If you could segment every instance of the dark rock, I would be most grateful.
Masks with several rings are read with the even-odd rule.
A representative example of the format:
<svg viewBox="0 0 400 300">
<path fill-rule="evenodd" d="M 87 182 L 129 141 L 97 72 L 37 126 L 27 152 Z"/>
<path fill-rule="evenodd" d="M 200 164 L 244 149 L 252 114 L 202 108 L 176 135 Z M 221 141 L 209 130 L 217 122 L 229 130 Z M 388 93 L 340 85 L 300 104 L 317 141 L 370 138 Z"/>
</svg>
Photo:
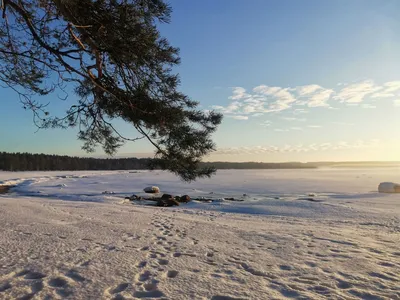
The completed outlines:
<svg viewBox="0 0 400 300">
<path fill-rule="evenodd" d="M 157 206 L 163 207 L 178 206 L 179 206 L 179 202 L 178 202 L 173 198 L 166 199 L 160 198 L 157 201 Z"/>
<path fill-rule="evenodd" d="M 170 206 L 179 206 L 180 205 L 178 201 L 173 198 L 172 198 L 168 200 L 168 203 L 172 205 Z"/>
<path fill-rule="evenodd" d="M 223 198 L 223 200 L 230 201 L 234 201 L 241 202 L 245 200 L 241 199 L 236 199 L 231 197 L 229 198 Z"/>
<path fill-rule="evenodd" d="M 167 206 L 166 203 L 166 201 L 165 201 L 160 198 L 157 200 L 157 206 L 163 207 Z"/>
<path fill-rule="evenodd" d="M 190 196 L 186 195 L 184 195 L 180 197 L 179 202 L 183 203 L 187 203 L 191 201 L 191 200 Z"/>
<path fill-rule="evenodd" d="M 161 198 L 162 199 L 167 200 L 175 197 L 169 194 L 163 194 Z"/>
<path fill-rule="evenodd" d="M 129 199 L 131 201 L 139 200 L 143 200 L 143 198 L 139 196 L 135 195 L 131 195 L 133 196 L 127 197 L 124 199 Z"/>
<path fill-rule="evenodd" d="M 202 197 L 198 197 L 200 198 L 194 198 L 193 200 L 207 203 L 211 203 L 217 200 L 214 199 Z"/>
<path fill-rule="evenodd" d="M 179 203 L 172 195 L 168 194 L 163 194 L 161 198 L 157 199 L 157 206 L 165 207 L 176 206 L 174 205 L 179 205 Z"/>
</svg>

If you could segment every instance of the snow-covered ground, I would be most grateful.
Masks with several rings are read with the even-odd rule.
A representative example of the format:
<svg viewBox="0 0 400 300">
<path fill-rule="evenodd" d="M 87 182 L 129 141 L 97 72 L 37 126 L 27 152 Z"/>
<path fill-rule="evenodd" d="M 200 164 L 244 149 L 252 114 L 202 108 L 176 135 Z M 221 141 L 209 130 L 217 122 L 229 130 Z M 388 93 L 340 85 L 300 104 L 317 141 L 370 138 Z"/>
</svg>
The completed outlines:
<svg viewBox="0 0 400 300">
<path fill-rule="evenodd" d="M 258 170 L 245 170 L 219 171 L 215 177 L 188 184 L 182 182 L 171 174 L 160 172 L 33 172 L 16 173 L 0 172 L 0 185 L 17 185 L 10 194 L 0 195 L 0 299 L 134 299 L 143 298 L 176 299 L 279 299 L 286 298 L 309 299 L 400 299 L 400 194 L 381 194 L 377 192 L 378 184 L 385 181 L 400 182 L 399 168 L 377 169 Z M 160 187 L 162 193 L 219 199 L 229 196 L 244 202 L 220 201 L 209 203 L 194 202 L 171 208 L 151 207 L 124 201 L 124 196 L 143 195 L 143 188 L 153 185 Z"/>
</svg>

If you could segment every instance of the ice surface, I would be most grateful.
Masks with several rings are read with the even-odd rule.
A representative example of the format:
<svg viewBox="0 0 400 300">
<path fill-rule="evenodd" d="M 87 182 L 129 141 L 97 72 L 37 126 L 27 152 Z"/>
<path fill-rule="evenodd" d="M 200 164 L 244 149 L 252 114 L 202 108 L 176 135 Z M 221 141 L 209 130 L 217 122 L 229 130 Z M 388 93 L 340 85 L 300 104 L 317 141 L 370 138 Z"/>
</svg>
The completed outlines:
<svg viewBox="0 0 400 300">
<path fill-rule="evenodd" d="M 384 178 L 395 180 L 400 178 L 399 168 L 385 168 L 383 169 L 350 169 L 282 170 L 229 170 L 219 171 L 216 176 L 188 184 L 181 181 L 173 175 L 166 172 L 156 171 L 142 171 L 133 173 L 128 171 L 102 172 L 28 172 L 21 173 L 0 172 L 0 179 L 5 184 L 18 185 L 13 190 L 14 194 L 21 196 L 29 196 L 76 201 L 101 202 L 119 202 L 126 197 L 133 194 L 148 197 L 150 196 L 144 193 L 143 189 L 149 186 L 158 186 L 162 192 L 174 195 L 189 195 L 193 198 L 208 198 L 213 199 L 232 198 L 244 200 L 244 202 L 217 201 L 211 204 L 205 203 L 191 203 L 186 206 L 192 209 L 203 209 L 237 213 L 315 217 L 326 217 L 326 215 L 334 215 L 351 218 L 356 212 L 350 209 L 356 207 L 361 211 L 366 210 L 370 213 L 384 209 L 389 213 L 393 213 L 392 204 L 398 203 L 399 196 L 393 195 L 379 194 L 376 189 L 377 185 Z"/>
<path fill-rule="evenodd" d="M 400 182 L 399 168 L 378 169 L 258 170 L 219 171 L 215 177 L 188 184 L 165 172 L 30 172 L 18 173 L 0 172 L 0 184 L 16 185 L 10 194 L 0 195 L 0 299 L 138 299 L 143 298 L 178 299 L 400 299 L 400 194 L 378 194 L 377 187 L 380 182 Z M 226 198 L 244 199 L 243 202 L 223 201 L 208 203 L 194 202 L 171 208 L 149 207 L 123 200 L 125 196 L 137 195 L 146 196 L 142 188 L 154 185 L 160 187 L 162 193 L 217 199 Z"/>
</svg>

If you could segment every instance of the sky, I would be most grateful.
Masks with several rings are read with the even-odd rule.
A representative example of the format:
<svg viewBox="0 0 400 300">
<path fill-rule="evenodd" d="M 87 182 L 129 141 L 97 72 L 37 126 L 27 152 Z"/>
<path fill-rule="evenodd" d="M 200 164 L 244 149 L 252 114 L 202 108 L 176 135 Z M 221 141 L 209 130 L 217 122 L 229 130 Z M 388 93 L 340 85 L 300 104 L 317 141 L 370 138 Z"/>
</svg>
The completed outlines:
<svg viewBox="0 0 400 300">
<path fill-rule="evenodd" d="M 195 100 L 200 101 L 201 109 L 218 111 L 224 114 L 224 120 L 213 137 L 218 150 L 209 156 L 205 160 L 232 161 L 262 161 L 266 162 L 293 161 L 400 160 L 400 140 L 397 133 L 400 126 L 400 17 L 400 0 L 337 0 L 331 1 L 309 0 L 298 1 L 288 0 L 204 0 L 200 1 L 170 0 L 173 10 L 171 23 L 160 27 L 161 33 L 175 46 L 179 47 L 182 63 L 176 70 L 181 76 L 181 90 Z M 0 111 L 0 150 L 73 155 L 85 155 L 74 130 L 49 130 L 36 132 L 31 113 L 23 110 L 17 96 L 12 91 L 0 88 L 0 97 L 3 105 Z M 120 149 L 118 156 L 150 156 L 153 150 L 150 144 L 141 141 L 127 144 Z M 65 102 L 54 95 L 48 98 L 50 111 L 60 115 L 77 99 L 72 95 Z M 130 138 L 138 135 L 128 124 L 117 121 L 117 127 Z M 100 149 L 94 155 L 103 155 Z"/>
</svg>

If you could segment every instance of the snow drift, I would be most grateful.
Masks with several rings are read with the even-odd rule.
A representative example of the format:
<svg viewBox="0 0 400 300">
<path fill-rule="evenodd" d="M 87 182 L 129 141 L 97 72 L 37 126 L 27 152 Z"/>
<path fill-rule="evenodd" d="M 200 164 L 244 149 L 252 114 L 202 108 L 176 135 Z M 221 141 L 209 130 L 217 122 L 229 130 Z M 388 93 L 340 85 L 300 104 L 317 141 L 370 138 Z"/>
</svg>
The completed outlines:
<svg viewBox="0 0 400 300">
<path fill-rule="evenodd" d="M 381 182 L 378 187 L 378 191 L 381 193 L 400 193 L 400 184 L 395 183 L 391 182 Z"/>
</svg>

